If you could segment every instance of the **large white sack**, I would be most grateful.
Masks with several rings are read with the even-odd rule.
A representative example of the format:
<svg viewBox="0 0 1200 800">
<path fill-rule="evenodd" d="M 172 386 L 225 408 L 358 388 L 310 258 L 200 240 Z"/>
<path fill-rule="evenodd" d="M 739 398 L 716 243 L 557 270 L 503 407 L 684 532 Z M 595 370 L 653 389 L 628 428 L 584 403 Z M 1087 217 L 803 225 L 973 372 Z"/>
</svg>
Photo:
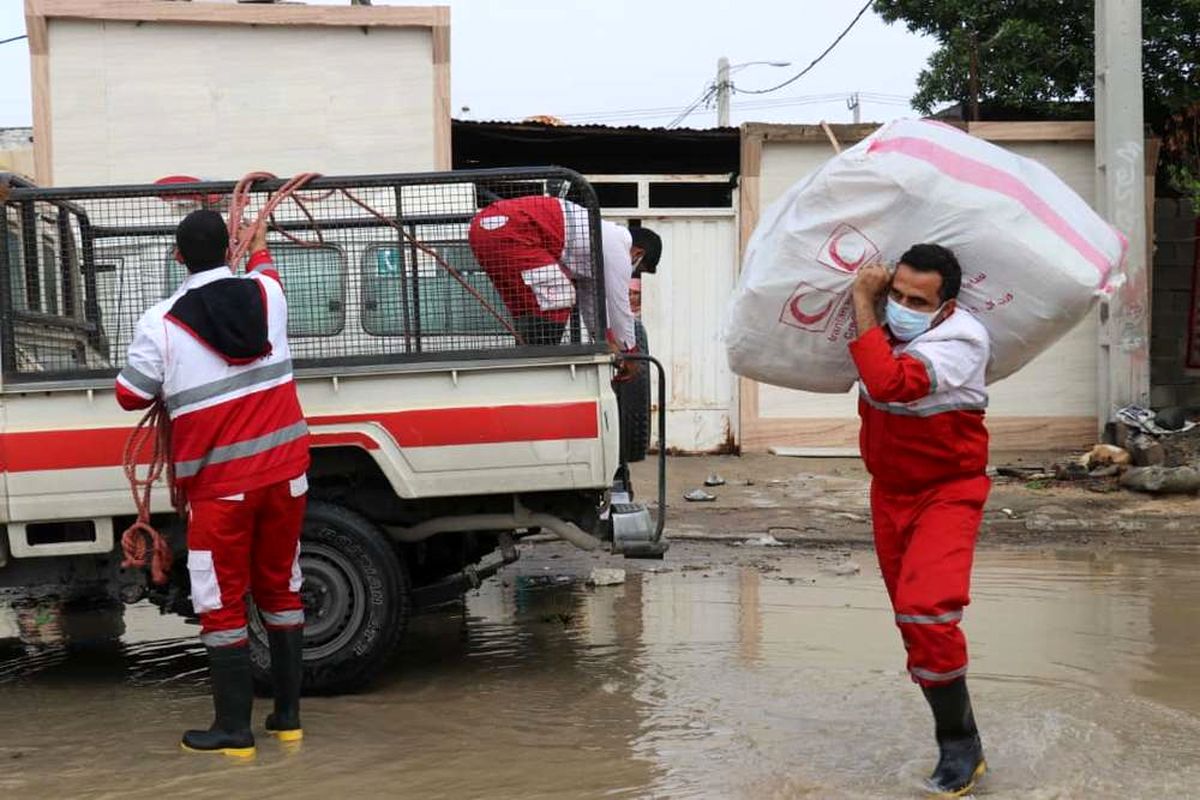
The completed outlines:
<svg viewBox="0 0 1200 800">
<path fill-rule="evenodd" d="M 742 376 L 789 388 L 838 393 L 850 390 L 857 376 L 846 346 L 856 335 L 850 288 L 857 268 L 877 258 L 893 265 L 910 245 L 927 241 L 952 248 L 964 271 L 959 304 L 975 314 L 992 336 L 988 382 L 1010 375 L 1075 327 L 1117 275 L 1126 241 L 1059 178 L 1042 165 L 938 122 L 908 120 L 891 123 L 800 181 L 765 210 L 749 242 L 724 334 L 731 369 Z"/>
</svg>

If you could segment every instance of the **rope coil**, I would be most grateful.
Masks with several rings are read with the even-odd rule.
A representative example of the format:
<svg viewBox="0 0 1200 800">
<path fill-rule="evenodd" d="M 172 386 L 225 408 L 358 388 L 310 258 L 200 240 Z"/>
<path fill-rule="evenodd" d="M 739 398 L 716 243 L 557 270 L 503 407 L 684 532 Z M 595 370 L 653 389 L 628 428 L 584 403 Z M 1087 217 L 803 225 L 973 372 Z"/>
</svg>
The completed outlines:
<svg viewBox="0 0 1200 800">
<path fill-rule="evenodd" d="M 151 494 L 154 485 L 165 473 L 173 507 L 181 513 L 185 506 L 183 497 L 175 485 L 173 464 L 171 460 L 171 433 L 168 415 L 161 401 L 156 400 L 139 422 L 126 441 L 123 457 L 123 466 L 137 510 L 137 520 L 122 533 L 121 541 L 124 557 L 122 568 L 146 567 L 149 562 L 152 583 L 161 585 L 167 582 L 174 556 L 167 541 L 151 524 Z M 137 472 L 139 456 L 149 445 L 152 449 L 146 476 L 139 479 Z"/>
</svg>

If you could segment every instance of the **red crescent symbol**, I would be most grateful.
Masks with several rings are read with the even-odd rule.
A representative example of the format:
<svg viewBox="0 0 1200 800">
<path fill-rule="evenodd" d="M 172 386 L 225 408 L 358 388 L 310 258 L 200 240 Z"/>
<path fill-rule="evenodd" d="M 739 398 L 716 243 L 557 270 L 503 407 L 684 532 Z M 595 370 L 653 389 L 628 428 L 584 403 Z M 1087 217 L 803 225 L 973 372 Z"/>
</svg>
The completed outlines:
<svg viewBox="0 0 1200 800">
<path fill-rule="evenodd" d="M 824 307 L 814 314 L 807 314 L 801 310 L 800 303 L 806 295 L 799 295 L 790 302 L 790 309 L 793 316 L 800 324 L 812 325 L 821 321 L 830 311 L 835 298 L 831 298 Z"/>
<path fill-rule="evenodd" d="M 864 248 L 863 254 L 854 262 L 848 262 L 841 257 L 838 251 L 838 244 L 850 231 L 843 231 L 834 236 L 830 241 L 829 250 L 830 255 L 837 264 L 850 272 L 854 271 L 863 263 L 867 256 L 867 248 Z"/>
</svg>

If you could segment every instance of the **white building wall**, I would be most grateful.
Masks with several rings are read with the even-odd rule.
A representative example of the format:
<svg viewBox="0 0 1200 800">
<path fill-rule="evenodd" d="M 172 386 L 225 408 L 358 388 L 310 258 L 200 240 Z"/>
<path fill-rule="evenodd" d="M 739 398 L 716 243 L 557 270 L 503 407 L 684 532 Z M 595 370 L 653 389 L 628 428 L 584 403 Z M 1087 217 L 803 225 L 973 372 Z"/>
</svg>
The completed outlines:
<svg viewBox="0 0 1200 800">
<path fill-rule="evenodd" d="M 49 106 L 54 184 L 58 185 L 148 182 L 169 174 L 187 174 L 216 179 L 234 179 L 251 170 L 266 170 L 284 176 L 307 170 L 331 174 L 433 170 L 435 163 L 435 74 L 432 31 L 426 29 L 289 26 L 210 25 L 53 19 L 49 25 Z"/>
<path fill-rule="evenodd" d="M 727 447 L 736 437 L 736 380 L 728 366 L 720 336 L 726 305 L 735 285 L 738 261 L 737 220 L 733 206 L 725 209 L 668 209 L 606 210 L 605 217 L 622 225 L 634 217 L 661 236 L 664 250 L 656 274 L 643 276 L 642 321 L 646 329 L 650 353 L 662 362 L 667 379 L 667 447 L 686 452 L 707 452 Z M 640 183 L 671 181 L 670 176 L 643 176 Z M 657 405 L 657 378 L 652 373 L 652 405 Z M 652 414 L 653 442 L 657 443 L 657 416 Z"/>
</svg>

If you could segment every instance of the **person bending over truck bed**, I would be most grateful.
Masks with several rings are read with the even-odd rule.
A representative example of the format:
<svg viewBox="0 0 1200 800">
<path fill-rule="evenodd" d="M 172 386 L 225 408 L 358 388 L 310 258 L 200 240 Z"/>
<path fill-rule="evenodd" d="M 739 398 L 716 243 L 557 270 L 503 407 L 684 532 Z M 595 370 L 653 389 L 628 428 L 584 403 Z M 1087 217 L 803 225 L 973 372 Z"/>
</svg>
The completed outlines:
<svg viewBox="0 0 1200 800">
<path fill-rule="evenodd" d="M 585 324 L 594 337 L 598 338 L 591 259 L 588 210 L 570 201 L 541 195 L 499 200 L 480 211 L 471 223 L 468 239 L 474 255 L 494 285 L 514 320 L 514 327 L 527 345 L 558 345 L 579 291 L 586 299 L 578 305 Z M 640 265 L 653 269 L 661 254 L 661 240 L 651 229 L 640 227 L 631 230 L 607 221 L 601 223 L 602 247 L 609 343 L 625 353 L 636 350 L 635 318 L 630 306 L 629 286 L 635 269 Z"/>
<path fill-rule="evenodd" d="M 176 230 L 177 256 L 190 273 L 173 296 L 149 309 L 138 322 L 125 367 L 116 380 L 117 400 L 127 410 L 147 407 L 161 400 L 172 423 L 172 457 L 178 489 L 185 494 L 188 512 L 188 566 L 193 606 L 201 621 L 201 639 L 208 653 L 216 717 L 209 730 L 187 730 L 181 742 L 185 750 L 249 756 L 256 746 L 251 727 L 253 693 L 244 596 L 249 589 L 268 633 L 275 702 L 265 730 L 287 741 L 301 739 L 299 704 L 304 617 L 300 596 L 299 539 L 305 511 L 309 460 L 308 431 L 293 379 L 287 331 L 287 303 L 261 228 L 254 237 L 246 275 L 236 276 L 226 264 L 228 232 L 220 213 L 199 209 L 183 219 Z"/>
</svg>

